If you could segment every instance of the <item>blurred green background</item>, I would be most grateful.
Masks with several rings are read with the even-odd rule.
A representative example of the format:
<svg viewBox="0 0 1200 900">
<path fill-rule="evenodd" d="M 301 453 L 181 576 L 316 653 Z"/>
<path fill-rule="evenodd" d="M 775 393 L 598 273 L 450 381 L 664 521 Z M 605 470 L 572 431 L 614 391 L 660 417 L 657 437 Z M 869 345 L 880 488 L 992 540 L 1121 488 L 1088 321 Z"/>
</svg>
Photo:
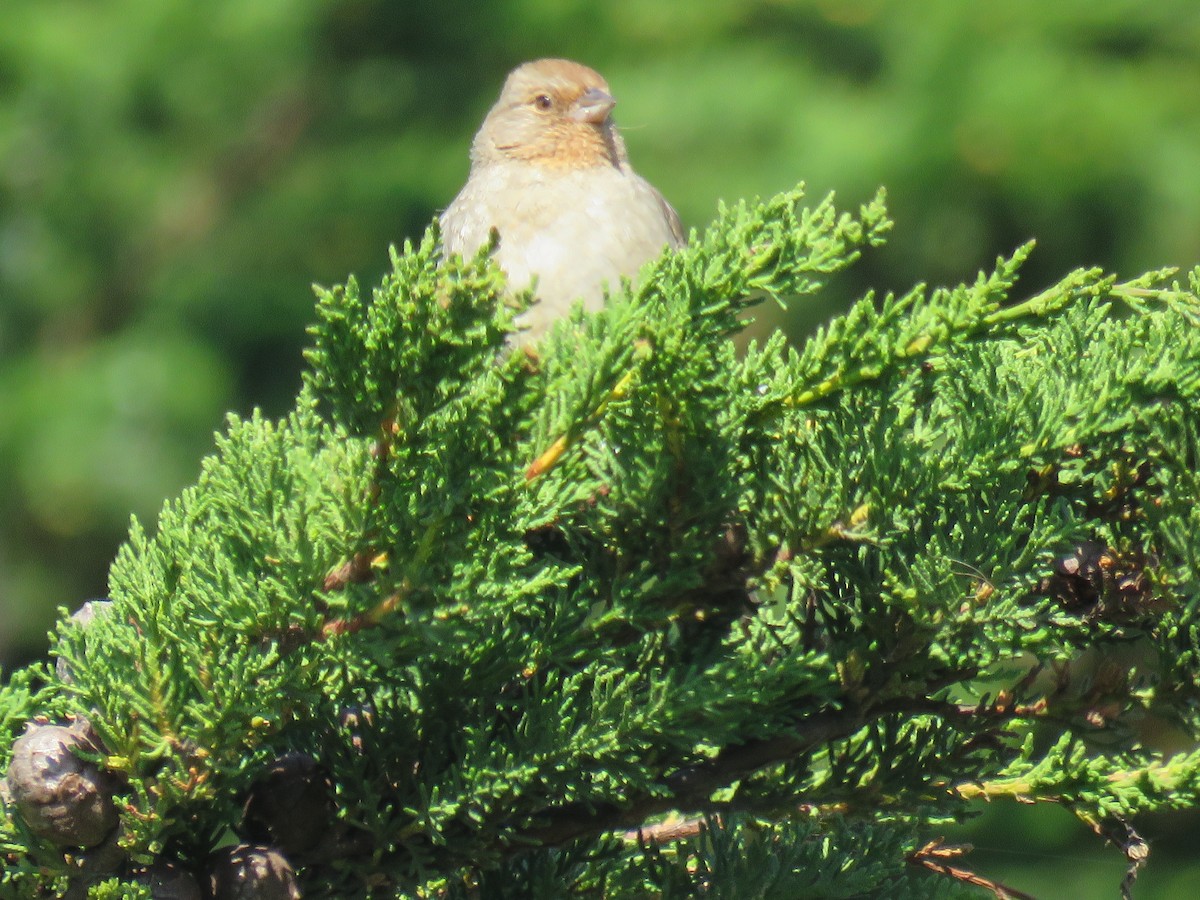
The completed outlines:
<svg viewBox="0 0 1200 900">
<path fill-rule="evenodd" d="M 778 323 L 800 336 L 865 287 L 903 289 L 918 281 L 957 283 L 1032 236 L 1040 242 L 1024 282 L 1030 293 L 1079 265 L 1099 265 L 1130 276 L 1149 268 L 1200 263 L 1200 5 L 1194 0 L 968 3 L 961 0 L 710 0 L 688 3 L 657 0 L 389 3 L 382 0 L 211 0 L 203 4 L 166 0 L 5 0 L 0 36 L 0 661 L 7 667 L 43 654 L 54 610 L 105 593 L 106 570 L 132 515 L 150 523 L 162 501 L 193 481 L 225 410 L 283 412 L 297 389 L 313 282 L 331 284 L 354 272 L 369 284 L 384 270 L 387 244 L 417 236 L 465 179 L 469 140 L 512 65 L 545 54 L 577 57 L 608 76 L 634 164 L 674 202 L 688 226 L 705 226 L 719 200 L 772 194 L 805 179 L 815 200 L 835 187 L 843 204 L 857 204 L 886 184 L 897 227 L 892 242 L 834 285 L 828 306 L 793 309 Z M 1015 886 L 1053 896 L 1109 896 L 1120 876 L 1112 851 L 1088 863 L 1059 825 L 1028 827 L 1051 856 L 996 860 Z M 1139 897 L 1197 896 L 1200 873 L 1175 859 L 1150 866 Z M 1015 820 L 1002 815 L 990 831 L 998 848 Z M 1165 843 L 1186 821 L 1161 819 Z"/>
</svg>

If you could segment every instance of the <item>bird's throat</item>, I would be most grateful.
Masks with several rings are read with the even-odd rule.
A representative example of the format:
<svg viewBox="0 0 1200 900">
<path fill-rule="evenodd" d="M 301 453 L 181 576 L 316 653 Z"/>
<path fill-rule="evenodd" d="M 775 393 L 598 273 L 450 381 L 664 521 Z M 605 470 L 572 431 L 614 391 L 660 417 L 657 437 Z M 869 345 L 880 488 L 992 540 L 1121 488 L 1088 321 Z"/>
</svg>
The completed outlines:
<svg viewBox="0 0 1200 900">
<path fill-rule="evenodd" d="M 621 153 L 611 126 L 599 126 L 583 123 L 573 123 L 568 127 L 551 129 L 539 139 L 520 145 L 499 148 L 510 158 L 527 161 L 554 168 L 569 169 L 602 166 L 621 167 Z"/>
</svg>

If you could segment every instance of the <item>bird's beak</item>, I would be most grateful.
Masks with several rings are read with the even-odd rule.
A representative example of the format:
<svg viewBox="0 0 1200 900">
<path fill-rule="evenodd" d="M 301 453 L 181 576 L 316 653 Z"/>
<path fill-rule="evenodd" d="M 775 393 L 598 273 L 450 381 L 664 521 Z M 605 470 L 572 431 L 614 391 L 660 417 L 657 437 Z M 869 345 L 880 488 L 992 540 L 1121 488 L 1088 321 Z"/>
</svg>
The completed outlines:
<svg viewBox="0 0 1200 900">
<path fill-rule="evenodd" d="M 615 103 L 614 98 L 606 92 L 597 88 L 590 88 L 579 97 L 572 106 L 568 116 L 577 121 L 592 124 L 602 124 L 607 118 Z"/>
</svg>

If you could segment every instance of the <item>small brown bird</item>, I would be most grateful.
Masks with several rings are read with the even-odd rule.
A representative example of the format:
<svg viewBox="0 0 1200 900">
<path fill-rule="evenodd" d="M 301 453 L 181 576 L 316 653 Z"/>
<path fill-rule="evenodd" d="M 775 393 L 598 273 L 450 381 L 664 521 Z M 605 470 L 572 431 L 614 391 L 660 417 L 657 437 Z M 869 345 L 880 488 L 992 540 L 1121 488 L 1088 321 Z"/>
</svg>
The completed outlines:
<svg viewBox="0 0 1200 900">
<path fill-rule="evenodd" d="M 586 66 L 564 59 L 543 59 L 523 64 L 509 74 L 500 96 L 473 141 L 469 180 L 441 218 L 445 253 L 474 254 L 488 239 L 492 227 L 500 233 L 496 258 L 514 290 L 523 290 L 535 279 L 536 304 L 520 318 L 522 342 L 539 338 L 554 320 L 564 315 L 574 301 L 582 299 L 588 309 L 600 308 L 604 286 L 617 290 L 621 277 L 634 277 L 643 264 L 657 256 L 664 247 L 679 248 L 685 241 L 678 215 L 655 188 L 632 170 L 623 141 L 610 116 L 615 102 L 603 77 Z"/>
</svg>

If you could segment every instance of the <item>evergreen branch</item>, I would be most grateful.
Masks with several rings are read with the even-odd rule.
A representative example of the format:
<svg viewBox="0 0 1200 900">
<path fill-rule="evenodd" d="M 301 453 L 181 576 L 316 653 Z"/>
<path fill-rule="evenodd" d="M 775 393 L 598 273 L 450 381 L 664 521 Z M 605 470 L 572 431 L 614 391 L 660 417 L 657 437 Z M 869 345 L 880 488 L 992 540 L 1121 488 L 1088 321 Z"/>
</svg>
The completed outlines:
<svg viewBox="0 0 1200 900">
<path fill-rule="evenodd" d="M 641 827 L 654 816 L 669 812 L 711 809 L 713 793 L 768 767 L 793 760 L 819 746 L 830 744 L 853 735 L 871 722 L 885 716 L 924 714 L 947 715 L 969 734 L 974 732 L 967 717 L 979 714 L 980 708 L 959 706 L 920 698 L 905 697 L 857 710 L 845 709 L 824 711 L 811 716 L 792 728 L 789 733 L 768 740 L 752 741 L 727 747 L 709 761 L 667 776 L 655 794 L 635 800 L 623 806 L 598 807 L 590 804 L 548 810 L 533 817 L 534 827 L 517 833 L 508 843 L 514 850 L 527 845 L 560 846 L 584 836 Z M 987 710 L 984 717 L 989 720 L 995 718 L 996 710 Z M 1009 709 L 1001 714 L 1006 718 L 1016 713 Z"/>
<path fill-rule="evenodd" d="M 1119 816 L 1110 817 L 1103 822 L 1088 813 L 1075 809 L 1076 815 L 1090 827 L 1096 835 L 1120 848 L 1128 863 L 1125 876 L 1122 881 L 1121 888 L 1122 900 L 1132 900 L 1132 889 L 1140 871 L 1149 857 L 1150 847 L 1127 820 Z"/>
<path fill-rule="evenodd" d="M 111 615 L 62 623 L 54 639 L 59 666 L 17 673 L 0 692 L 0 721 L 9 737 L 52 720 L 93 719 L 102 751 L 84 762 L 119 780 L 121 831 L 101 847 L 64 851 L 28 829 L 29 804 L 5 802 L 0 822 L 0 891 L 34 897 L 98 873 L 127 884 L 160 859 L 199 873 L 227 833 L 282 848 L 312 895 L 463 896 L 497 884 L 496 896 L 721 891 L 928 897 L 941 885 L 1010 890 L 958 865 L 958 851 L 930 841 L 932 824 L 962 817 L 970 801 L 1005 796 L 1061 803 L 1125 849 L 1130 881 L 1140 862 L 1137 834 L 1120 826 L 1139 812 L 1200 804 L 1200 755 L 1155 757 L 1145 717 L 1172 723 L 1177 743 L 1200 735 L 1197 709 L 1200 449 L 1200 269 L 1180 287 L 1169 270 L 1126 281 L 1083 270 L 1021 302 L 1009 301 L 1027 246 L 969 285 L 862 300 L 795 351 L 779 336 L 740 355 L 728 339 L 751 304 L 812 293 L 891 228 L 880 201 L 844 216 L 828 200 L 807 211 L 796 193 L 722 209 L 715 225 L 680 253 L 666 254 L 594 315 L 577 308 L 532 354 L 505 353 L 514 310 L 488 254 L 443 262 L 436 228 L 392 257 L 392 272 L 367 296 L 353 283 L 321 293 L 306 386 L 286 419 L 231 418 L 197 484 L 165 506 L 153 533 L 135 524 L 110 573 Z M 302 840 L 270 813 L 276 782 L 295 776 L 290 792 L 313 801 L 321 836 Z M 666 812 L 709 817 L 669 831 L 647 823 Z M 11 781 L 23 770 L 25 745 L 0 747 Z M 637 847 L 613 835 L 644 828 Z"/>
<path fill-rule="evenodd" d="M 1001 900 L 1037 900 L 1033 896 L 979 875 L 962 867 L 951 864 L 948 860 L 959 859 L 973 848 L 966 846 L 946 845 L 936 840 L 928 843 L 919 850 L 909 856 L 908 862 L 952 879 L 957 882 L 983 888 Z"/>
<path fill-rule="evenodd" d="M 621 400 L 627 396 L 636 376 L 636 369 L 631 369 L 624 373 L 616 384 L 602 399 L 593 412 L 574 428 L 555 439 L 549 448 L 538 456 L 526 469 L 525 477 L 528 482 L 550 471 L 568 450 L 580 432 L 597 422 L 613 402 Z M 635 353 L 635 361 L 640 357 L 644 358 L 644 353 Z"/>
<path fill-rule="evenodd" d="M 641 825 L 654 816 L 676 810 L 706 809 L 714 791 L 771 764 L 784 762 L 814 747 L 846 737 L 858 730 L 873 717 L 886 714 L 882 710 L 869 714 L 844 710 L 831 710 L 814 715 L 801 724 L 788 736 L 727 748 L 709 763 L 667 776 L 659 796 L 645 796 L 624 806 L 597 807 L 590 805 L 569 806 L 548 810 L 532 818 L 533 825 L 505 842 L 513 852 L 531 846 L 561 846 L 585 836 L 630 829 Z"/>
<path fill-rule="evenodd" d="M 323 623 L 316 637 L 320 640 L 325 640 L 336 636 L 356 633 L 365 629 L 377 627 L 386 619 L 401 609 L 405 599 L 411 591 L 411 586 L 402 582 L 402 589 L 389 595 L 364 613 L 348 619 L 332 619 Z"/>
<path fill-rule="evenodd" d="M 1107 815 L 1130 816 L 1146 808 L 1187 807 L 1200 800 L 1200 751 L 1176 755 L 1164 760 L 1152 760 L 1142 766 L 1126 768 L 1108 758 L 1090 758 L 1079 742 L 1068 736 L 1059 743 L 1063 756 L 1054 755 L 1053 772 L 1046 761 L 1027 767 L 1022 775 L 956 785 L 953 790 L 965 800 L 1010 798 L 1022 802 L 1049 802 L 1073 805 L 1092 805 Z M 1102 795 L 1096 791 L 1097 783 L 1106 786 Z"/>
</svg>

